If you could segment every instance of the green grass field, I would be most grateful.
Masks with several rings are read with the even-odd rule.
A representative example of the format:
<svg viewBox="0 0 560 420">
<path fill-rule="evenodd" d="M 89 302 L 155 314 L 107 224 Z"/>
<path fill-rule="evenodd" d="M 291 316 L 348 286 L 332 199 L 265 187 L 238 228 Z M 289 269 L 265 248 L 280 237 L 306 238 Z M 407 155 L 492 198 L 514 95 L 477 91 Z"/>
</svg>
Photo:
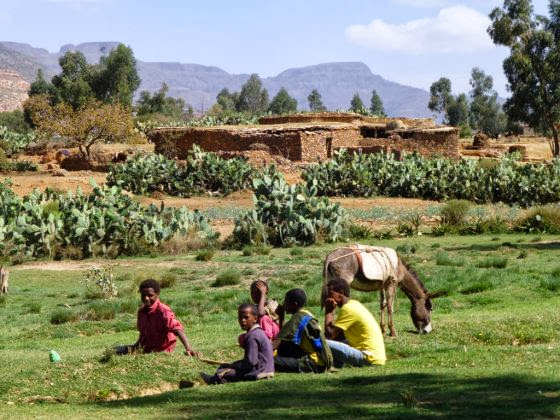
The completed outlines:
<svg viewBox="0 0 560 420">
<path fill-rule="evenodd" d="M 214 368 L 183 355 L 179 346 L 173 355 L 161 354 L 118 357 L 101 362 L 105 349 L 116 344 L 131 344 L 136 340 L 135 315 L 139 301 L 136 285 L 144 277 L 166 278 L 171 287 L 163 289 L 160 298 L 176 312 L 195 348 L 211 359 L 234 360 L 243 354 L 236 345 L 239 329 L 236 319 L 236 306 L 249 298 L 248 284 L 257 278 L 268 277 L 272 296 L 281 300 L 288 288 L 303 287 L 309 296 L 311 310 L 322 320 L 319 303 L 323 257 L 338 244 L 307 248 L 300 252 L 276 248 L 267 255 L 243 256 L 240 251 L 217 251 L 211 262 L 195 261 L 195 253 L 183 256 L 115 260 L 119 298 L 108 300 L 92 299 L 83 282 L 87 264 L 109 264 L 104 260 L 58 263 L 64 271 L 46 270 L 40 265 L 11 267 L 10 294 L 0 300 L 0 418 L 111 417 L 177 418 L 246 417 L 252 416 L 316 418 L 320 416 L 391 418 L 423 417 L 506 418 L 560 417 L 560 238 L 548 236 L 504 235 L 463 237 L 419 238 L 374 242 L 378 245 L 397 247 L 419 273 L 430 291 L 446 291 L 448 295 L 435 300 L 432 335 L 413 335 L 407 298 L 399 292 L 396 321 L 399 337 L 386 339 L 388 362 L 383 368 L 344 369 L 332 374 L 314 375 L 279 374 L 271 381 L 178 389 L 180 379 L 198 380 L 199 371 L 212 372 Z M 220 287 L 209 287 L 225 270 L 240 272 L 241 283 Z M 353 292 L 353 297 L 363 302 L 378 317 L 378 294 Z M 55 349 L 63 360 L 59 363 L 49 362 L 49 350 Z"/>
</svg>

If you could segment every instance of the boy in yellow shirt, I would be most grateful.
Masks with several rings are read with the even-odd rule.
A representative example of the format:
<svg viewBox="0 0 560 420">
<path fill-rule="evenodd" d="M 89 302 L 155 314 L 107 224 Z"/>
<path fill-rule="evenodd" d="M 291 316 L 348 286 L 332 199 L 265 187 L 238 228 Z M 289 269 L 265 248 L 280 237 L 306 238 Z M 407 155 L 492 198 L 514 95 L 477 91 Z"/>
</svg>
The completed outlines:
<svg viewBox="0 0 560 420">
<path fill-rule="evenodd" d="M 383 336 L 380 328 L 373 316 L 360 302 L 350 299 L 350 287 L 344 280 L 336 279 L 330 281 L 327 285 L 327 298 L 325 302 L 326 313 L 325 318 L 325 333 L 328 345 L 332 353 L 335 367 L 340 367 L 344 364 L 356 366 L 384 365 L 386 360 Z M 338 316 L 334 321 L 334 314 L 337 307 L 340 308 Z M 341 340 L 346 340 L 347 344 Z"/>
</svg>

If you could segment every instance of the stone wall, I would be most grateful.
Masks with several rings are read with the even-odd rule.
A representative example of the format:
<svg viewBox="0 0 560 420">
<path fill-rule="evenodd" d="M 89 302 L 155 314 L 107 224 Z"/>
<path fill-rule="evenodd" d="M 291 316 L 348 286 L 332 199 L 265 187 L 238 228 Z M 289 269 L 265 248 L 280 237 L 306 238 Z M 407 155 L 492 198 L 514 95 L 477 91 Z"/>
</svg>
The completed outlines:
<svg viewBox="0 0 560 420">
<path fill-rule="evenodd" d="M 183 160 L 195 144 L 199 146 L 204 150 L 212 152 L 228 151 L 237 152 L 250 150 L 252 145 L 258 143 L 266 145 L 271 154 L 298 161 L 302 159 L 302 150 L 301 133 L 297 130 L 275 130 L 243 129 L 234 130 L 227 128 L 179 128 L 175 129 L 160 129 L 155 131 L 150 135 L 150 139 L 155 145 L 155 152 L 169 155 L 173 155 Z"/>
<path fill-rule="evenodd" d="M 359 142 L 359 147 L 387 147 L 392 151 L 417 152 L 425 156 L 429 156 L 437 154 L 450 158 L 456 159 L 460 157 L 459 152 L 459 130 L 455 128 L 441 128 L 439 129 L 433 129 L 402 132 L 399 134 L 395 133 L 387 138 L 365 138 Z"/>
</svg>

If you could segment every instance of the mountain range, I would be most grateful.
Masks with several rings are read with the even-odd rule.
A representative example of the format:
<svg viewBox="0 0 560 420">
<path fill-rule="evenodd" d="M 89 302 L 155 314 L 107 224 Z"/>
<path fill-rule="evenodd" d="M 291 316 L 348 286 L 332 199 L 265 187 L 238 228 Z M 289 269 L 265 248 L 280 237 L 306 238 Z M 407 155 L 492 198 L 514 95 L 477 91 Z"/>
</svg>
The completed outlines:
<svg viewBox="0 0 560 420">
<path fill-rule="evenodd" d="M 305 110 L 308 106 L 307 96 L 315 88 L 321 93 L 324 105 L 330 110 L 348 109 L 352 96 L 357 92 L 367 107 L 370 101 L 372 90 L 376 89 L 384 104 L 388 116 L 419 117 L 428 117 L 432 115 L 427 106 L 430 94 L 424 90 L 392 82 L 372 73 L 368 66 L 359 62 L 338 62 L 288 69 L 273 77 L 262 78 L 263 83 L 272 98 L 280 88 L 284 87 L 298 102 L 298 108 Z M 137 60 L 137 69 L 142 82 L 138 91 L 147 90 L 153 92 L 159 89 L 164 81 L 169 87 L 169 95 L 182 98 L 197 111 L 207 110 L 215 101 L 217 93 L 225 87 L 232 91 L 238 91 L 248 78 L 250 74 L 231 74 L 217 67 L 173 62 L 148 62 Z M 0 42 L 0 69 L 17 71 L 25 81 L 31 82 L 35 79 L 38 69 L 42 69 L 48 78 L 61 71 L 57 60 L 68 51 L 81 51 L 89 63 L 94 63 L 117 46 L 118 42 L 92 42 L 75 45 L 70 44 L 62 46 L 56 54 L 43 49 L 16 42 Z"/>
</svg>

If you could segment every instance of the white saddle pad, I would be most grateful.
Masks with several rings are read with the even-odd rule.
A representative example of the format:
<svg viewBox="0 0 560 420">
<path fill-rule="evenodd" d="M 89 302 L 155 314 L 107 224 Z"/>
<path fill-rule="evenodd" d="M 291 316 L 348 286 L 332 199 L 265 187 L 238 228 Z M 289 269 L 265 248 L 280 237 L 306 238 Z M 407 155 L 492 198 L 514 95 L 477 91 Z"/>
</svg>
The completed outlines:
<svg viewBox="0 0 560 420">
<path fill-rule="evenodd" d="M 396 251 L 391 248 L 377 247 L 357 245 L 361 251 L 360 255 L 362 259 L 362 272 L 365 277 L 370 280 L 385 281 L 390 277 L 394 277 L 398 266 L 398 259 Z"/>
</svg>

